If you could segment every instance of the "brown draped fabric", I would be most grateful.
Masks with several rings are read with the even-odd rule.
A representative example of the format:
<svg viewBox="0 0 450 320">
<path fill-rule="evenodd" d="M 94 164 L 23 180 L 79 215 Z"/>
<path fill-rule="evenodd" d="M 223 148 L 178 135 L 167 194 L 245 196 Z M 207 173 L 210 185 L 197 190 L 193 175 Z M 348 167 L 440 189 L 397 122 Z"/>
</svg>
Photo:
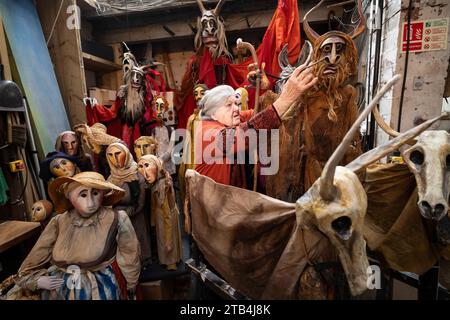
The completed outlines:
<svg viewBox="0 0 450 320">
<path fill-rule="evenodd" d="M 189 190 L 192 212 L 192 234 L 199 248 L 209 263 L 236 289 L 252 298 L 271 299 L 294 299 L 300 297 L 299 286 L 300 278 L 309 261 L 315 263 L 329 254 L 331 245 L 323 234 L 315 230 L 302 230 L 296 222 L 295 204 L 280 201 L 252 191 L 216 183 L 211 179 L 191 170 L 186 173 L 187 186 Z"/>
<path fill-rule="evenodd" d="M 365 228 L 364 232 L 369 248 L 382 254 L 389 267 L 399 271 L 404 271 L 422 274 L 428 270 L 442 257 L 450 261 L 450 246 L 445 246 L 432 242 L 433 227 L 430 222 L 422 218 L 417 206 L 417 189 L 414 177 L 405 164 L 377 164 L 370 166 L 367 170 L 364 186 L 368 196 L 368 209 L 365 221 Z"/>
</svg>

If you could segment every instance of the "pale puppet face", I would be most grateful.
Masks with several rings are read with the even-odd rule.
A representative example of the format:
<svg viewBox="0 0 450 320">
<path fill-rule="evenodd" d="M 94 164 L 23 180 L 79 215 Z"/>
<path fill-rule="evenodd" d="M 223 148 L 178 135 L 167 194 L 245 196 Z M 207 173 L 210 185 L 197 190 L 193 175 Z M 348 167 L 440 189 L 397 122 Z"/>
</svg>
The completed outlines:
<svg viewBox="0 0 450 320">
<path fill-rule="evenodd" d="M 33 222 L 40 222 L 45 221 L 50 214 L 52 213 L 50 212 L 48 212 L 44 205 L 45 204 L 41 201 L 37 201 L 39 202 L 34 203 L 31 209 L 31 217 Z"/>
<path fill-rule="evenodd" d="M 65 153 L 69 155 L 70 156 L 74 156 L 77 154 L 79 145 L 75 135 L 71 133 L 65 133 L 61 138 L 61 143 Z"/>
<path fill-rule="evenodd" d="M 136 140 L 134 146 L 134 150 L 137 160 L 139 160 L 142 156 L 151 154 L 154 155 L 156 154 L 156 145 L 147 140 L 141 139 L 143 140 Z"/>
<path fill-rule="evenodd" d="M 155 103 L 155 105 L 156 113 L 158 118 L 163 118 L 163 115 L 166 110 L 166 108 L 169 106 L 166 106 L 164 100 L 162 98 L 158 98 Z"/>
<path fill-rule="evenodd" d="M 155 182 L 157 178 L 157 167 L 154 163 L 154 162 L 143 159 L 141 159 L 138 164 L 138 169 L 141 174 L 149 184 L 151 184 Z"/>
<path fill-rule="evenodd" d="M 119 168 L 124 168 L 127 154 L 124 150 L 115 146 L 111 146 L 113 147 L 108 148 L 107 153 L 106 155 L 109 161 L 114 167 Z"/>
<path fill-rule="evenodd" d="M 96 189 L 84 186 L 85 185 L 79 185 L 70 191 L 68 196 L 69 200 L 73 206 L 82 217 L 88 218 L 98 211 L 102 204 L 104 194 L 103 190 Z"/>
<path fill-rule="evenodd" d="M 84 134 L 82 136 L 82 140 L 89 149 L 96 154 L 100 154 L 102 150 L 102 146 L 93 142 Z"/>
<path fill-rule="evenodd" d="M 228 127 L 236 126 L 240 124 L 240 111 L 238 106 L 236 97 L 233 95 L 228 98 L 223 106 L 219 107 L 212 117 L 215 120 L 219 122 Z"/>
<path fill-rule="evenodd" d="M 236 91 L 237 106 L 238 105 L 240 111 L 249 109 L 248 108 L 248 93 L 246 89 L 244 88 L 238 88 Z"/>
<path fill-rule="evenodd" d="M 76 172 L 76 166 L 74 163 L 67 159 L 61 158 L 57 158 L 53 160 L 52 160 L 50 164 L 50 170 L 55 177 L 59 177 L 63 176 L 70 177 L 74 176 Z"/>
</svg>

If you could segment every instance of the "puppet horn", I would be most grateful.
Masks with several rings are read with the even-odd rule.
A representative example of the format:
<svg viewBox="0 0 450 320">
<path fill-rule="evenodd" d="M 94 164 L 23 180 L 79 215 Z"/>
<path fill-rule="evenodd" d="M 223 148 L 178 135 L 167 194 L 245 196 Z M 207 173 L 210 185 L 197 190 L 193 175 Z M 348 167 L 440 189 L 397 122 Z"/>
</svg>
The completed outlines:
<svg viewBox="0 0 450 320">
<path fill-rule="evenodd" d="M 449 113 L 444 113 L 439 116 L 429 120 L 417 126 L 412 128 L 386 143 L 361 155 L 346 166 L 346 167 L 354 172 L 356 172 L 366 167 L 372 163 L 380 159 L 390 153 L 396 150 L 403 145 L 426 130 L 437 121 L 442 119 L 448 117 Z"/>
<path fill-rule="evenodd" d="M 361 124 L 377 104 L 383 95 L 401 78 L 400 75 L 395 75 L 389 82 L 385 84 L 370 103 L 366 109 L 364 109 L 345 136 L 326 164 L 322 172 L 320 179 L 320 195 L 324 200 L 331 201 L 335 198 L 336 193 L 336 189 L 333 183 L 336 166 L 340 163 L 359 128 Z"/>
<path fill-rule="evenodd" d="M 316 9 L 322 4 L 324 0 L 321 0 L 320 2 L 306 13 L 303 20 L 303 27 L 306 34 L 309 40 L 314 44 L 319 36 L 319 34 L 314 31 L 310 26 L 307 19 L 308 19 L 309 14 Z"/>
<path fill-rule="evenodd" d="M 357 0 L 357 7 L 358 13 L 360 18 L 358 26 L 356 27 L 350 35 L 352 38 L 353 39 L 357 38 L 358 36 L 364 32 L 365 28 L 366 20 L 364 15 L 362 11 L 362 5 L 361 0 Z"/>
<path fill-rule="evenodd" d="M 214 14 L 217 16 L 221 15 L 220 14 L 221 9 L 223 5 L 226 1 L 227 0 L 220 0 L 216 6 L 216 8 L 214 10 Z"/>
<path fill-rule="evenodd" d="M 203 15 L 205 11 L 207 11 L 204 6 L 202 0 L 197 0 L 197 2 L 202 14 Z"/>
<path fill-rule="evenodd" d="M 125 42 L 122 42 L 122 43 L 128 52 L 130 52 L 131 51 Z"/>
</svg>

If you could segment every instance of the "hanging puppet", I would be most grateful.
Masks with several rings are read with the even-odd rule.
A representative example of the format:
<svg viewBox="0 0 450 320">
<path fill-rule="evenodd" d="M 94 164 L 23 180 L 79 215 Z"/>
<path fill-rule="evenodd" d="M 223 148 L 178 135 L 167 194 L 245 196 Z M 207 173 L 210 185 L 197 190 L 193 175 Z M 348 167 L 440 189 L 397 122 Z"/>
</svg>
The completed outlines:
<svg viewBox="0 0 450 320">
<path fill-rule="evenodd" d="M 295 202 L 317 179 L 326 162 L 338 145 L 347 130 L 351 127 L 358 115 L 358 111 L 356 103 L 356 90 L 352 85 L 346 84 L 348 79 L 357 73 L 357 67 L 358 59 L 354 39 L 363 33 L 365 26 L 365 20 L 361 7 L 361 0 L 358 1 L 359 24 L 350 35 L 340 31 L 331 31 L 319 36 L 308 24 L 308 16 L 322 4 L 323 0 L 305 15 L 303 24 L 305 32 L 313 46 L 312 62 L 314 73 L 319 79 L 318 83 L 300 103 L 300 108 L 296 108 L 280 129 L 280 151 L 279 170 L 277 174 L 267 177 L 267 194 L 278 199 Z M 342 161 L 343 165 L 349 162 L 361 153 L 359 132 L 355 135 L 353 143 Z"/>
<path fill-rule="evenodd" d="M 124 84 L 118 89 L 116 99 L 114 103 L 110 108 L 97 103 L 92 99 L 85 99 L 88 120 L 91 125 L 96 122 L 109 122 L 113 120 L 119 120 L 120 124 L 120 130 L 111 130 L 112 134 L 121 138 L 127 145 L 131 147 L 136 139 L 141 136 L 144 130 L 153 123 L 154 118 L 150 106 L 152 88 L 159 93 L 160 87 L 153 77 L 159 77 L 162 89 L 165 90 L 163 78 L 160 73 L 150 68 L 160 63 L 154 63 L 143 66 L 139 65 L 134 55 L 129 51 L 124 53 L 123 66 L 123 78 Z"/>
<path fill-rule="evenodd" d="M 130 220 L 125 212 L 113 210 L 109 207 L 120 201 L 125 191 L 111 183 L 105 181 L 104 177 L 94 172 L 84 172 L 71 177 L 59 177 L 49 185 L 49 193 L 58 214 L 49 223 L 33 248 L 22 264 L 15 279 L 15 283 L 21 288 L 41 295 L 42 300 L 119 300 L 119 287 L 111 264 L 117 263 L 125 279 L 129 298 L 133 299 L 140 272 L 139 249 L 139 243 Z"/>
<path fill-rule="evenodd" d="M 181 234 L 179 220 L 179 213 L 175 197 L 175 193 L 173 187 L 172 180 L 169 174 L 164 168 L 160 159 L 153 155 L 146 155 L 140 158 L 138 165 L 140 174 L 145 177 L 146 182 L 151 189 L 152 201 L 151 200 L 152 220 L 152 226 L 155 226 L 159 261 L 161 265 L 166 265 L 168 270 L 177 270 L 176 264 L 182 259 L 182 251 Z"/>
<path fill-rule="evenodd" d="M 109 176 L 109 167 L 106 158 L 105 150 L 111 143 L 122 142 L 119 138 L 107 134 L 107 130 L 106 126 L 100 123 L 96 123 L 89 127 L 87 124 L 81 124 L 74 127 L 76 133 L 82 137 L 80 139 L 88 149 L 94 153 L 96 158 L 95 161 L 96 162 L 95 169 L 104 176 Z"/>
<path fill-rule="evenodd" d="M 77 157 L 78 161 L 77 161 L 79 169 L 82 171 L 92 171 L 94 167 L 94 160 L 90 154 L 83 151 L 82 144 L 79 138 L 74 131 L 65 131 L 60 134 L 56 140 L 55 145 L 55 150 L 59 152 L 63 152 L 72 157 Z"/>
<path fill-rule="evenodd" d="M 174 176 L 176 173 L 175 164 L 172 159 L 172 155 L 174 146 L 174 141 L 172 136 L 174 133 L 171 127 L 165 125 L 163 120 L 165 111 L 168 109 L 168 102 L 164 96 L 156 96 L 152 104 L 152 108 L 156 116 L 157 121 L 155 126 L 150 132 L 151 136 L 158 142 L 158 146 L 156 156 L 162 160 L 165 169 L 170 175 Z"/>
<path fill-rule="evenodd" d="M 70 156 L 62 152 L 52 152 L 47 154 L 46 158 L 40 162 L 40 168 L 39 177 L 46 182 L 61 176 L 72 177 L 77 173 L 81 172 L 78 167 L 78 160 L 76 157 Z"/>
<path fill-rule="evenodd" d="M 154 137 L 150 136 L 141 136 L 141 137 L 137 139 L 134 143 L 134 151 L 136 156 L 136 160 L 139 161 L 142 156 L 152 154 L 152 155 L 156 155 L 157 154 L 158 146 L 158 142 Z"/>
<path fill-rule="evenodd" d="M 145 202 L 145 180 L 138 172 L 138 167 L 127 147 L 120 143 L 111 143 L 106 150 L 106 155 L 111 173 L 107 180 L 125 191 L 125 196 L 113 207 L 117 210 L 122 210 L 127 213 L 132 223 L 141 247 L 141 260 L 143 265 L 149 263 L 151 259 L 150 239 L 149 235 L 150 233 L 144 212 Z"/>
</svg>

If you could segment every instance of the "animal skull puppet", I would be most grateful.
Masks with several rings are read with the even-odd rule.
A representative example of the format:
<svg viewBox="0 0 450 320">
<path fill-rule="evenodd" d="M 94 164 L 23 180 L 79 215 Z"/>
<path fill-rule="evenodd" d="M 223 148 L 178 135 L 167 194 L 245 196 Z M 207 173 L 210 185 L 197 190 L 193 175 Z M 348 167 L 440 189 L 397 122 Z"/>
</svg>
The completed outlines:
<svg viewBox="0 0 450 320">
<path fill-rule="evenodd" d="M 296 201 L 296 227 L 294 232 L 290 231 L 288 213 L 293 204 L 269 198 L 247 190 L 239 190 L 240 197 L 235 188 L 218 185 L 210 186 L 214 181 L 204 183 L 207 191 L 192 183 L 203 183 L 201 175 L 189 169 L 186 174 L 191 201 L 196 207 L 192 209 L 193 236 L 208 262 L 233 286 L 247 294 L 252 293 L 250 298 L 292 298 L 297 296 L 295 283 L 298 279 L 289 277 L 298 275 L 298 271 L 291 271 L 302 267 L 299 263 L 303 263 L 304 257 L 299 255 L 314 251 L 313 244 L 304 241 L 304 253 L 297 251 L 303 246 L 294 244 L 309 235 L 307 231 L 319 230 L 321 237 L 325 236 L 337 251 L 352 294 L 359 295 L 367 289 L 367 271 L 369 266 L 366 254 L 366 243 L 363 236 L 363 225 L 367 207 L 367 198 L 364 189 L 355 172 L 359 171 L 369 164 L 376 161 L 429 127 L 437 118 L 412 129 L 387 143 L 357 158 L 347 167 L 338 166 L 352 142 L 355 132 L 383 95 L 400 78 L 397 76 L 384 86 L 369 105 L 361 114 L 346 135 L 323 169 L 321 176 L 304 195 Z M 232 193 L 227 202 L 211 203 L 210 198 L 207 203 L 203 200 L 206 194 L 223 198 L 223 191 Z M 271 222 L 266 226 L 263 221 L 269 217 L 276 220 L 275 224 Z M 283 210 L 271 216 L 267 211 L 278 209 Z M 277 241 L 279 237 L 283 237 L 284 247 Z M 254 271 L 256 261 L 258 261 L 258 271 Z M 277 233 L 278 237 L 275 241 L 272 233 Z M 215 188 L 220 189 L 220 193 L 216 195 Z M 247 224 L 247 220 L 252 220 L 251 226 Z M 287 227 L 287 232 L 282 227 L 282 223 Z M 265 250 L 254 250 L 256 246 Z M 262 252 L 270 252 L 270 256 Z M 242 254 L 242 259 L 237 258 Z"/>
<path fill-rule="evenodd" d="M 427 219 L 431 219 L 437 221 L 441 220 L 447 213 L 449 209 L 448 205 L 450 190 L 450 134 L 444 130 L 427 130 L 419 135 L 416 140 L 412 140 L 407 142 L 413 146 L 405 150 L 400 150 L 407 165 L 415 177 L 418 189 L 418 206 L 422 216 Z M 388 134 L 394 137 L 400 136 L 400 133 L 391 128 L 384 120 L 376 107 L 374 110 L 374 117 L 380 127 Z M 444 114 L 439 118 L 448 117 L 448 114 Z"/>
<path fill-rule="evenodd" d="M 203 47 L 207 47 L 215 60 L 220 56 L 225 55 L 231 57 L 231 55 L 228 50 L 228 46 L 223 22 L 219 16 L 222 7 L 226 0 L 220 0 L 214 10 L 206 10 L 203 4 L 202 0 L 197 0 L 197 2 L 202 14 L 201 18 L 199 17 L 197 21 L 197 33 L 195 37 L 195 47 L 197 52 Z"/>
</svg>

